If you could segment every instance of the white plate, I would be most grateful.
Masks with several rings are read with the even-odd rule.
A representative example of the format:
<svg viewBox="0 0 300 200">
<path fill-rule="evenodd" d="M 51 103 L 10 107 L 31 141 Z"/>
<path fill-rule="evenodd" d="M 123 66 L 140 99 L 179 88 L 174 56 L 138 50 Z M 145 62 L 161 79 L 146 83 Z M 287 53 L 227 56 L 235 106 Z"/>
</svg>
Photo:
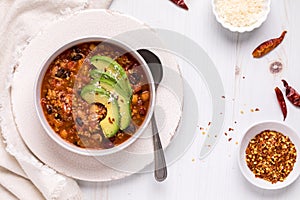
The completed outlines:
<svg viewBox="0 0 300 200">
<path fill-rule="evenodd" d="M 123 178 L 132 174 L 138 172 L 153 161 L 153 148 L 150 125 L 145 132 L 143 138 L 139 139 L 133 144 L 121 152 L 112 155 L 101 157 L 89 157 L 80 155 L 70 152 L 56 144 L 45 132 L 41 125 L 35 112 L 33 91 L 35 78 L 39 68 L 49 54 L 62 45 L 69 41 L 86 36 L 96 35 L 97 36 L 113 37 L 125 32 L 141 28 L 150 30 L 141 22 L 125 15 L 111 11 L 101 10 L 84 11 L 55 23 L 47 27 L 43 32 L 33 39 L 23 53 L 20 59 L 19 66 L 14 76 L 12 91 L 12 102 L 15 119 L 16 124 L 21 135 L 26 144 L 36 157 L 49 166 L 59 172 L 66 175 L 77 179 L 91 181 L 108 181 Z M 167 147 L 174 135 L 179 125 L 182 113 L 183 92 L 182 81 L 180 77 L 172 76 L 172 73 L 165 73 L 161 85 L 158 89 L 157 94 L 155 114 L 158 124 L 163 147 Z M 160 51 L 156 51 L 164 66 L 172 67 L 170 69 L 164 68 L 165 71 L 171 70 L 176 73 L 180 74 L 177 64 L 173 57 L 168 53 Z M 133 43 L 129 45 L 135 49 L 143 48 L 143 42 L 139 43 L 136 38 L 131 38 Z M 171 84 L 174 91 L 169 89 Z M 155 41 L 159 38 L 153 38 Z"/>
<path fill-rule="evenodd" d="M 288 126 L 282 123 L 269 121 L 270 122 L 264 122 L 253 125 L 252 127 L 248 129 L 242 139 L 238 153 L 238 162 L 242 173 L 248 181 L 254 185 L 263 189 L 269 189 L 271 190 L 283 188 L 291 184 L 298 178 L 300 171 L 300 159 L 299 155 L 300 151 L 300 144 L 299 131 L 298 133 L 294 130 Z M 256 178 L 252 171 L 248 167 L 245 160 L 246 155 L 245 151 L 251 139 L 264 130 L 273 130 L 281 133 L 289 137 L 294 144 L 296 148 L 297 154 L 296 162 L 292 171 L 283 182 L 278 182 L 273 184 L 260 178 Z"/>
</svg>

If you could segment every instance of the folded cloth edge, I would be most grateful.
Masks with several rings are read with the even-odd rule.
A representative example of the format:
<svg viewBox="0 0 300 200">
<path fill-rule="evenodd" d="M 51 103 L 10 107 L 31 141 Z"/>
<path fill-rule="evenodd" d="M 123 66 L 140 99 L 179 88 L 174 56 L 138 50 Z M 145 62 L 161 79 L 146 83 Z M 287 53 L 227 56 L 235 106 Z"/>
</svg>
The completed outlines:
<svg viewBox="0 0 300 200">
<path fill-rule="evenodd" d="M 22 52 L 33 38 L 37 35 L 43 31 L 40 32 L 33 36 L 29 37 L 23 45 L 19 45 L 16 51 L 13 55 L 14 61 L 10 66 L 7 74 L 4 88 L 6 91 L 6 95 L 2 93 L 0 102 L 1 102 L 6 106 L 8 105 L 4 102 L 8 100 L 6 97 L 10 97 L 10 89 L 13 76 L 13 73 L 16 69 L 18 65 L 17 59 L 22 55 Z M 1 123 L 1 132 L 4 138 L 4 142 L 8 144 L 6 149 L 10 154 L 14 156 L 21 165 L 24 170 L 24 162 L 31 162 L 29 164 L 33 164 L 37 167 L 42 167 L 43 171 L 51 174 L 55 174 L 56 172 L 41 163 L 37 160 L 30 156 L 26 158 L 22 155 L 18 154 L 15 150 L 11 142 L 7 142 L 7 135 L 5 135 L 5 128 L 3 125 L 3 119 L 0 119 Z M 57 199 L 81 199 L 81 193 L 78 191 L 74 196 L 70 197 L 62 197 L 61 194 L 64 193 L 64 187 L 68 184 L 73 184 L 73 186 L 78 187 L 74 181 L 72 181 L 65 177 L 65 181 L 60 181 L 56 188 L 52 192 L 51 194 L 45 194 L 45 190 L 43 194 L 46 198 Z M 56 16 L 56 20 L 62 19 L 68 15 L 73 14 L 74 12 L 82 10 L 87 7 L 89 1 L 85 1 L 83 5 L 74 9 L 66 9 L 60 11 L 63 16 Z M 41 186 L 37 185 L 38 184 L 33 182 L 41 191 Z M 4 112 L 3 106 L 1 106 L 0 112 Z M 23 170 L 27 173 L 29 171 Z M 1 116 L 7 116 L 6 114 Z M 26 146 L 24 148 L 28 150 Z"/>
<path fill-rule="evenodd" d="M 8 188 L 6 188 L 0 184 L 0 190 L 1 198 L 5 199 L 6 200 L 18 200 L 18 198 L 13 194 L 9 191 L 6 189 Z"/>
<path fill-rule="evenodd" d="M 20 199 L 26 200 L 37 199 L 41 199 L 43 198 L 41 192 L 27 179 L 22 178 L 24 177 L 18 176 L 5 169 L 0 167 L 0 184 L 15 196 Z M 17 182 L 19 184 L 14 184 Z"/>
</svg>

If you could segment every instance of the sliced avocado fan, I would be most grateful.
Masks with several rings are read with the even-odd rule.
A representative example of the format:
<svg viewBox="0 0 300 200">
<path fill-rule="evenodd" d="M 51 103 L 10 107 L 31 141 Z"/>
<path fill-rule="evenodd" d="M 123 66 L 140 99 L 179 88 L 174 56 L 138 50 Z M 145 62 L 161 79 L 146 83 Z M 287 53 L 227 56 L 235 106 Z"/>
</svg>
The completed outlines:
<svg viewBox="0 0 300 200">
<path fill-rule="evenodd" d="M 90 61 L 91 63 L 96 69 L 90 71 L 90 76 L 92 79 L 89 84 L 83 87 L 81 91 L 81 96 L 87 103 L 91 104 L 96 103 L 100 103 L 105 106 L 107 110 L 107 114 L 105 118 L 99 122 L 105 137 L 108 138 L 115 136 L 119 130 L 125 130 L 129 125 L 131 121 L 131 112 L 130 105 L 132 94 L 132 89 L 129 83 L 127 75 L 124 69 L 115 61 L 109 57 L 96 55 L 91 58 Z"/>
</svg>

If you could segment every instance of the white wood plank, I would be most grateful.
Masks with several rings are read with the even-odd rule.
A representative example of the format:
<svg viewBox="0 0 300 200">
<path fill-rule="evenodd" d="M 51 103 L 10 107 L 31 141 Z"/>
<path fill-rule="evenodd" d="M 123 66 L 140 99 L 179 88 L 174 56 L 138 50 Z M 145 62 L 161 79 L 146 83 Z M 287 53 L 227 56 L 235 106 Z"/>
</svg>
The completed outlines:
<svg viewBox="0 0 300 200">
<path fill-rule="evenodd" d="M 289 199 L 297 199 L 300 195 L 299 180 L 286 189 L 275 191 L 266 191 L 256 188 L 248 183 L 240 173 L 237 163 L 237 154 L 238 144 L 234 143 L 240 140 L 245 130 L 253 123 L 265 120 L 282 120 L 282 116 L 273 91 L 275 86 L 283 88 L 280 82 L 281 78 L 286 78 L 296 88 L 300 91 L 298 54 L 300 45 L 299 14 L 300 2 L 288 0 L 283 1 L 273 0 L 270 15 L 262 27 L 250 33 L 242 34 L 232 33 L 222 28 L 216 21 L 212 13 L 210 1 L 186 0 L 190 8 L 188 12 L 178 8 L 167 0 L 114 0 L 111 8 L 135 17 L 153 27 L 170 29 L 186 35 L 201 45 L 215 63 L 223 80 L 226 92 L 227 111 L 224 129 L 229 136 L 222 135 L 221 139 L 215 149 L 207 159 L 201 161 L 197 159 L 204 138 L 200 130 L 196 130 L 197 137 L 188 152 L 179 160 L 169 168 L 169 176 L 166 182 L 159 184 L 154 181 L 152 174 L 138 174 L 122 180 L 105 184 L 80 182 L 86 199 L 99 199 L 112 200 L 121 198 L 125 200 L 138 199 L 176 200 L 183 199 L 203 199 L 207 200 L 224 199 L 241 199 L 245 200 L 262 199 L 276 199 L 280 200 Z M 252 50 L 260 43 L 266 40 L 279 35 L 283 29 L 287 29 L 288 33 L 284 42 L 278 48 L 262 59 L 253 59 L 251 55 Z M 289 113 L 287 123 L 300 130 L 300 123 L 298 123 L 299 109 L 294 108 L 288 103 Z M 284 71 L 278 75 L 272 75 L 269 71 L 269 64 L 275 60 L 281 60 L 284 64 Z M 206 114 L 199 116 L 199 125 L 206 126 L 208 118 Z M 209 109 L 204 102 L 200 107 L 203 113 L 208 113 Z M 236 66 L 240 69 L 240 75 L 235 75 Z M 260 108 L 260 112 L 251 112 L 250 109 Z M 235 128 L 234 132 L 228 132 L 229 127 Z M 228 138 L 233 138 L 229 143 Z M 196 78 L 190 80 L 196 82 Z M 243 110 L 244 114 L 239 113 Z M 200 99 L 203 94 L 199 95 Z"/>
</svg>

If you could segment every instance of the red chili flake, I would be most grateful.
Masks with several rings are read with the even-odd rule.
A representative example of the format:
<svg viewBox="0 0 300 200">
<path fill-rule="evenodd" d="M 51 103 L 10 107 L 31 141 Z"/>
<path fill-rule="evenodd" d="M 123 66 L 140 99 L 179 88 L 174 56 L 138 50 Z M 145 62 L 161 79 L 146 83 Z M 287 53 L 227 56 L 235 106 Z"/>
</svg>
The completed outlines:
<svg viewBox="0 0 300 200">
<path fill-rule="evenodd" d="M 225 99 L 225 96 L 222 96 L 220 97 Z"/>
<path fill-rule="evenodd" d="M 285 121 L 287 114 L 287 109 L 285 100 L 283 94 L 279 88 L 277 87 L 276 86 L 275 91 L 277 98 L 279 104 L 284 117 L 283 121 L 284 120 Z"/>
<path fill-rule="evenodd" d="M 200 127 L 200 130 L 204 130 L 204 128 L 202 127 Z"/>
<path fill-rule="evenodd" d="M 72 69 L 75 68 L 75 67 L 77 63 L 75 61 L 71 61 L 67 63 L 67 67 L 68 69 Z"/>
<path fill-rule="evenodd" d="M 234 129 L 233 128 L 229 128 L 228 131 L 234 131 Z"/>
<path fill-rule="evenodd" d="M 228 141 L 230 142 L 232 139 L 233 138 L 229 138 Z"/>
<path fill-rule="evenodd" d="M 285 89 L 286 87 L 286 96 L 292 104 L 298 107 L 300 107 L 300 95 L 293 87 L 289 86 L 287 82 L 284 80 L 281 81 L 283 82 Z"/>
<path fill-rule="evenodd" d="M 208 125 L 209 127 L 211 124 L 211 122 L 209 122 Z"/>
<path fill-rule="evenodd" d="M 186 10 L 188 10 L 189 9 L 185 2 L 183 1 L 185 0 L 170 0 L 178 6 Z"/>
<path fill-rule="evenodd" d="M 283 31 L 280 37 L 271 39 L 266 41 L 261 44 L 256 48 L 255 49 L 252 53 L 252 54 L 254 58 L 258 58 L 262 57 L 267 54 L 278 46 L 283 40 L 287 31 Z"/>
<path fill-rule="evenodd" d="M 225 136 L 229 135 L 225 132 L 225 134 L 224 132 Z"/>
<path fill-rule="evenodd" d="M 255 109 L 256 113 L 257 112 L 261 110 L 258 108 Z"/>
</svg>

